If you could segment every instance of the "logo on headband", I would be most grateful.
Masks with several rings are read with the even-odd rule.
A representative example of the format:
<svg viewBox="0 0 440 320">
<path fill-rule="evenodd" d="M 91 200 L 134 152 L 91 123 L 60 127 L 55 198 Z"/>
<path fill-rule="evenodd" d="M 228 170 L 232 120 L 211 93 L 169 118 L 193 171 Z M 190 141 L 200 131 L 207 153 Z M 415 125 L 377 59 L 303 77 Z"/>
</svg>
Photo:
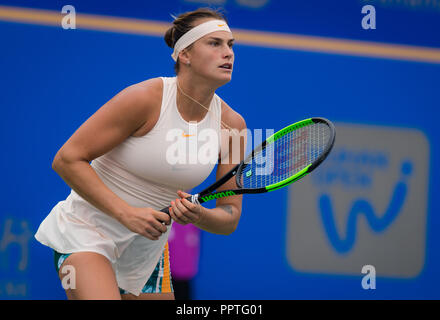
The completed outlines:
<svg viewBox="0 0 440 320">
<path fill-rule="evenodd" d="M 217 31 L 230 31 L 228 25 L 221 20 L 212 20 L 201 24 L 197 26 L 190 30 L 186 33 L 175 43 L 174 48 L 172 55 L 171 55 L 174 61 L 177 61 L 178 56 L 180 51 L 184 49 L 202 37 L 209 33 Z"/>
</svg>

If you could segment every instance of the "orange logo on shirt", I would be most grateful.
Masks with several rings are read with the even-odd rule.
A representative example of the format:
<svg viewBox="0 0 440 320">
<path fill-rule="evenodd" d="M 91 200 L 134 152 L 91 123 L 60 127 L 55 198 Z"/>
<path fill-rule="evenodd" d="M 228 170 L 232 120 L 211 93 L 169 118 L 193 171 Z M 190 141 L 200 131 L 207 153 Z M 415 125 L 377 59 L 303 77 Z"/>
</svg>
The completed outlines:
<svg viewBox="0 0 440 320">
<path fill-rule="evenodd" d="M 222 25 L 218 25 L 218 27 L 221 27 L 226 25 L 224 24 L 220 24 Z"/>
<path fill-rule="evenodd" d="M 195 136 L 194 134 L 190 135 L 192 134 L 188 134 L 182 133 L 183 138 L 184 137 L 188 137 Z"/>
</svg>

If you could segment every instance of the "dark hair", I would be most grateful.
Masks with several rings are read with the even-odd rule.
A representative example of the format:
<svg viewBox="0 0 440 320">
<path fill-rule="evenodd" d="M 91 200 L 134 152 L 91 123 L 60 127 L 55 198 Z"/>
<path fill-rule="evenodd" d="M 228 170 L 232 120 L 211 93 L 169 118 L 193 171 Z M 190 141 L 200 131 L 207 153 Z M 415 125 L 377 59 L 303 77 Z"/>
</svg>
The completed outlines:
<svg viewBox="0 0 440 320">
<path fill-rule="evenodd" d="M 227 21 L 224 15 L 220 11 L 220 9 L 203 8 L 199 8 L 199 9 L 181 14 L 173 21 L 173 26 L 168 29 L 164 35 L 164 39 L 166 43 L 170 48 L 174 48 L 175 44 L 183 35 L 194 27 L 194 23 L 197 19 L 204 18 L 212 18 Z M 179 61 L 178 58 L 174 66 L 175 73 L 178 74 L 179 70 Z"/>
</svg>

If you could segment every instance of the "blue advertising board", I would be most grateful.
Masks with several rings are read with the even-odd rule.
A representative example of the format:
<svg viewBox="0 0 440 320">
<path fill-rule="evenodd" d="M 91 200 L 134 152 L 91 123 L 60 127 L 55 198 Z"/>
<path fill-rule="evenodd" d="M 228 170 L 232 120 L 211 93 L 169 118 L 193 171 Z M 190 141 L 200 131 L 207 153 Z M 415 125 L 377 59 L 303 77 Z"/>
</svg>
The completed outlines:
<svg viewBox="0 0 440 320">
<path fill-rule="evenodd" d="M 115 16 L 171 23 L 170 15 L 206 5 L 224 6 L 232 27 L 243 32 L 272 32 L 285 34 L 288 40 L 298 36 L 323 37 L 339 44 L 360 46 L 360 53 L 353 55 L 320 49 L 271 46 L 269 41 L 236 44 L 233 80 L 216 92 L 244 117 L 251 133 L 268 129 L 278 130 L 292 122 L 313 116 L 321 116 L 334 121 L 337 130 L 336 145 L 325 164 L 303 180 L 286 189 L 262 195 L 244 196 L 242 217 L 236 231 L 230 236 L 201 233 L 199 271 L 193 280 L 195 299 L 438 299 L 440 256 L 438 227 L 440 206 L 435 199 L 440 173 L 438 167 L 440 138 L 435 120 L 439 114 L 440 44 L 440 3 L 433 1 L 340 1 L 336 4 L 325 1 L 222 0 L 217 1 L 158 1 L 101 2 L 71 1 L 77 13 L 92 14 L 110 19 Z M 114 95 L 129 85 L 154 77 L 174 75 L 171 51 L 158 34 L 87 28 L 68 30 L 61 27 L 63 1 L 18 1 L 0 1 L 0 71 L 1 135 L 3 179 L 0 219 L 0 299 L 66 299 L 54 268 L 52 253 L 33 238 L 35 231 L 54 205 L 68 196 L 70 189 L 50 167 L 55 153 L 81 124 Z M 59 15 L 59 26 L 39 20 L 1 16 L 11 6 L 20 12 L 32 7 Z M 381 55 L 381 44 L 403 45 L 421 55 L 419 60 L 399 58 L 399 45 L 396 59 Z M 362 29 L 362 6 L 372 4 L 376 10 L 376 29 Z M 375 288 L 364 286 L 365 266 L 374 266 Z M 377 53 L 374 57 L 361 46 L 366 43 Z M 200 188 L 215 179 L 213 173 Z M 435 58 L 425 59 L 424 52 L 429 52 Z M 249 144 L 256 143 L 256 136 L 250 136 Z"/>
<path fill-rule="evenodd" d="M 122 1 L 92 1 L 80 0 L 64 1 L 42 0 L 38 1 L 20 0 L 1 0 L 0 5 L 19 6 L 46 9 L 60 12 L 64 5 L 73 5 L 78 13 L 126 17 L 159 21 L 172 22 L 172 16 L 200 7 L 222 8 L 226 15 L 230 24 L 234 28 L 328 37 L 361 40 L 435 47 L 440 47 L 440 38 L 437 33 L 440 28 L 440 2 L 436 0 L 350 0 L 334 1 L 318 0 L 300 1 L 278 0 L 179 0 L 157 1 L 150 0 L 144 1 L 132 0 Z M 370 11 L 366 9 L 362 10 L 364 6 L 373 6 L 376 14 L 376 30 L 366 30 L 362 28 L 362 20 Z"/>
</svg>

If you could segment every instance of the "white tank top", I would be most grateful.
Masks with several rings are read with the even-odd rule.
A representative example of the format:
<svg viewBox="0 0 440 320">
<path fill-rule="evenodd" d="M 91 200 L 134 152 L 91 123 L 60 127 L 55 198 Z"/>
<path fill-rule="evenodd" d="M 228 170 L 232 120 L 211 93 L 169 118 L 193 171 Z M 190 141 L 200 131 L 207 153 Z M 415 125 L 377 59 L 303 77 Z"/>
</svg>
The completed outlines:
<svg viewBox="0 0 440 320">
<path fill-rule="evenodd" d="M 176 77 L 170 78 L 163 77 L 163 91 L 160 115 L 156 124 L 146 135 L 139 137 L 130 137 L 109 152 L 92 161 L 91 165 L 105 184 L 118 196 L 134 207 L 150 207 L 159 210 L 169 205 L 171 200 L 177 199 L 177 190 L 189 190 L 200 184 L 209 176 L 216 164 L 220 150 L 220 134 L 221 100 L 215 93 L 205 117 L 199 123 L 189 123 L 182 118 L 176 106 Z M 138 295 L 153 271 L 167 242 L 170 228 L 156 242 L 132 232 L 113 218 L 102 212 L 82 198 L 73 189 L 66 200 L 59 202 L 41 224 L 35 236 L 37 240 L 61 253 L 70 253 L 82 251 L 90 251 L 102 254 L 112 262 L 116 275 L 119 287 L 132 293 Z"/>
</svg>

